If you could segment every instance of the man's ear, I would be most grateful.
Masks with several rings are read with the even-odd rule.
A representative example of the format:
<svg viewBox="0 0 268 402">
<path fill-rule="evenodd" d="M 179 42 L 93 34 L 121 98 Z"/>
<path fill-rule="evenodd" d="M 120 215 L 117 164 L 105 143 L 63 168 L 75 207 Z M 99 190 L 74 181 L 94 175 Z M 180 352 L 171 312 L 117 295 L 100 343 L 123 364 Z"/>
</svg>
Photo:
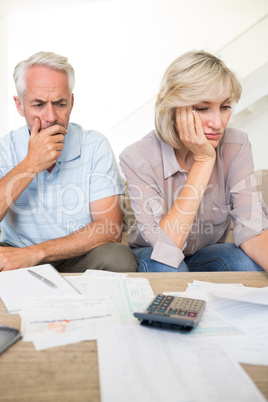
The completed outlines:
<svg viewBox="0 0 268 402">
<path fill-rule="evenodd" d="M 23 106 L 21 101 L 19 97 L 18 96 L 14 96 L 13 98 L 15 102 L 16 107 L 18 111 L 21 116 L 25 116 L 24 113 Z"/>
</svg>

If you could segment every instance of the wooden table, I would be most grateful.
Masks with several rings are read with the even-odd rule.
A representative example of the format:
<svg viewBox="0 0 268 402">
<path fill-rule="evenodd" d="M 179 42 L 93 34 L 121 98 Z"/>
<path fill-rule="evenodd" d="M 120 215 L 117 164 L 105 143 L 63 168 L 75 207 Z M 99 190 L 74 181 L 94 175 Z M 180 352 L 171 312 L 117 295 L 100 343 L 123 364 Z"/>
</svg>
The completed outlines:
<svg viewBox="0 0 268 402">
<path fill-rule="evenodd" d="M 37 402 L 41 401 L 48 402 L 74 401 L 87 402 L 100 401 L 99 379 L 97 353 L 97 345 L 95 341 L 89 341 L 46 350 L 37 352 L 32 343 L 25 343 L 20 340 L 0 357 L 0 401 Z M 218 283 L 242 283 L 247 286 L 260 287 L 268 286 L 268 273 L 255 272 L 203 273 L 172 273 L 128 274 L 132 277 L 144 277 L 148 278 L 155 294 L 165 291 L 182 291 L 194 280 L 200 280 Z M 268 400 L 268 366 L 241 365 Z M 0 299 L 0 324 L 20 328 L 20 317 L 16 315 L 9 315 Z"/>
</svg>

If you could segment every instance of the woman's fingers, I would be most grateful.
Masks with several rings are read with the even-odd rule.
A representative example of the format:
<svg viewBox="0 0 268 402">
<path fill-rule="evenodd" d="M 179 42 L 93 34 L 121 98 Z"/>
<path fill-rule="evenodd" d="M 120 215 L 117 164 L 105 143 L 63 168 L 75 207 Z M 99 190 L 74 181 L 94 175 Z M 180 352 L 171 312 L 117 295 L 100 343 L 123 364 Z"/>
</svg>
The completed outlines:
<svg viewBox="0 0 268 402">
<path fill-rule="evenodd" d="M 202 160 L 209 158 L 215 157 L 215 151 L 213 147 L 209 142 L 206 137 L 203 130 L 202 122 L 197 112 L 190 107 L 183 108 L 176 108 L 176 126 L 177 132 L 181 142 L 182 142 L 186 149 L 193 153 L 195 159 Z"/>
<path fill-rule="evenodd" d="M 195 121 L 193 113 L 192 107 L 183 107 L 181 108 L 177 108 L 176 111 L 176 125 L 177 131 L 181 140 L 185 140 L 190 141 L 191 139 L 195 141 L 197 132 L 196 133 Z M 202 130 L 202 125 L 200 120 L 199 118 L 198 127 L 198 131 Z"/>
<path fill-rule="evenodd" d="M 197 135 L 201 135 L 204 136 L 204 133 L 201 120 L 198 114 L 195 110 L 192 110 L 192 113 L 194 117 L 195 130 Z"/>
</svg>

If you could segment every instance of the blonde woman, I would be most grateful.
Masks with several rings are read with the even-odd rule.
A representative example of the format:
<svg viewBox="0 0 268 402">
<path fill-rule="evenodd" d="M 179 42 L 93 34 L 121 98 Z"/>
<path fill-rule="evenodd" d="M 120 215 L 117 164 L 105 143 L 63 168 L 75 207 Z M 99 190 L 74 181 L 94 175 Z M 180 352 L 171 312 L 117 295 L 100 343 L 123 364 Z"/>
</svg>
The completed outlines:
<svg viewBox="0 0 268 402">
<path fill-rule="evenodd" d="M 130 197 L 137 223 L 129 230 L 128 241 L 139 260 L 139 271 L 189 271 L 268 270 L 268 211 L 257 192 L 251 148 L 246 133 L 227 127 L 233 102 L 237 102 L 241 94 L 241 86 L 236 77 L 218 57 L 203 51 L 191 51 L 177 58 L 168 68 L 162 80 L 155 107 L 155 130 L 139 141 L 126 148 L 120 156 L 120 164 L 127 180 Z M 234 223 L 234 243 L 224 243 L 230 228 L 231 218 Z"/>
</svg>

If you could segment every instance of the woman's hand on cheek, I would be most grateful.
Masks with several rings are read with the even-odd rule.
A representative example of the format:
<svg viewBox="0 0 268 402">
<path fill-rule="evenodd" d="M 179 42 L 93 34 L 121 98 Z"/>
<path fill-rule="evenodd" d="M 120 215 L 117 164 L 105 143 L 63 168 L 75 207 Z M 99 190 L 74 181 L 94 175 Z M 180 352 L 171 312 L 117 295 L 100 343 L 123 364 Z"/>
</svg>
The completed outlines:
<svg viewBox="0 0 268 402">
<path fill-rule="evenodd" d="M 190 107 L 176 108 L 176 129 L 178 134 L 181 141 L 187 149 L 193 153 L 194 160 L 199 161 L 205 161 L 215 159 L 216 154 L 213 146 L 209 142 L 205 136 L 204 133 L 201 120 L 197 112 L 193 110 L 191 106 Z"/>
</svg>

